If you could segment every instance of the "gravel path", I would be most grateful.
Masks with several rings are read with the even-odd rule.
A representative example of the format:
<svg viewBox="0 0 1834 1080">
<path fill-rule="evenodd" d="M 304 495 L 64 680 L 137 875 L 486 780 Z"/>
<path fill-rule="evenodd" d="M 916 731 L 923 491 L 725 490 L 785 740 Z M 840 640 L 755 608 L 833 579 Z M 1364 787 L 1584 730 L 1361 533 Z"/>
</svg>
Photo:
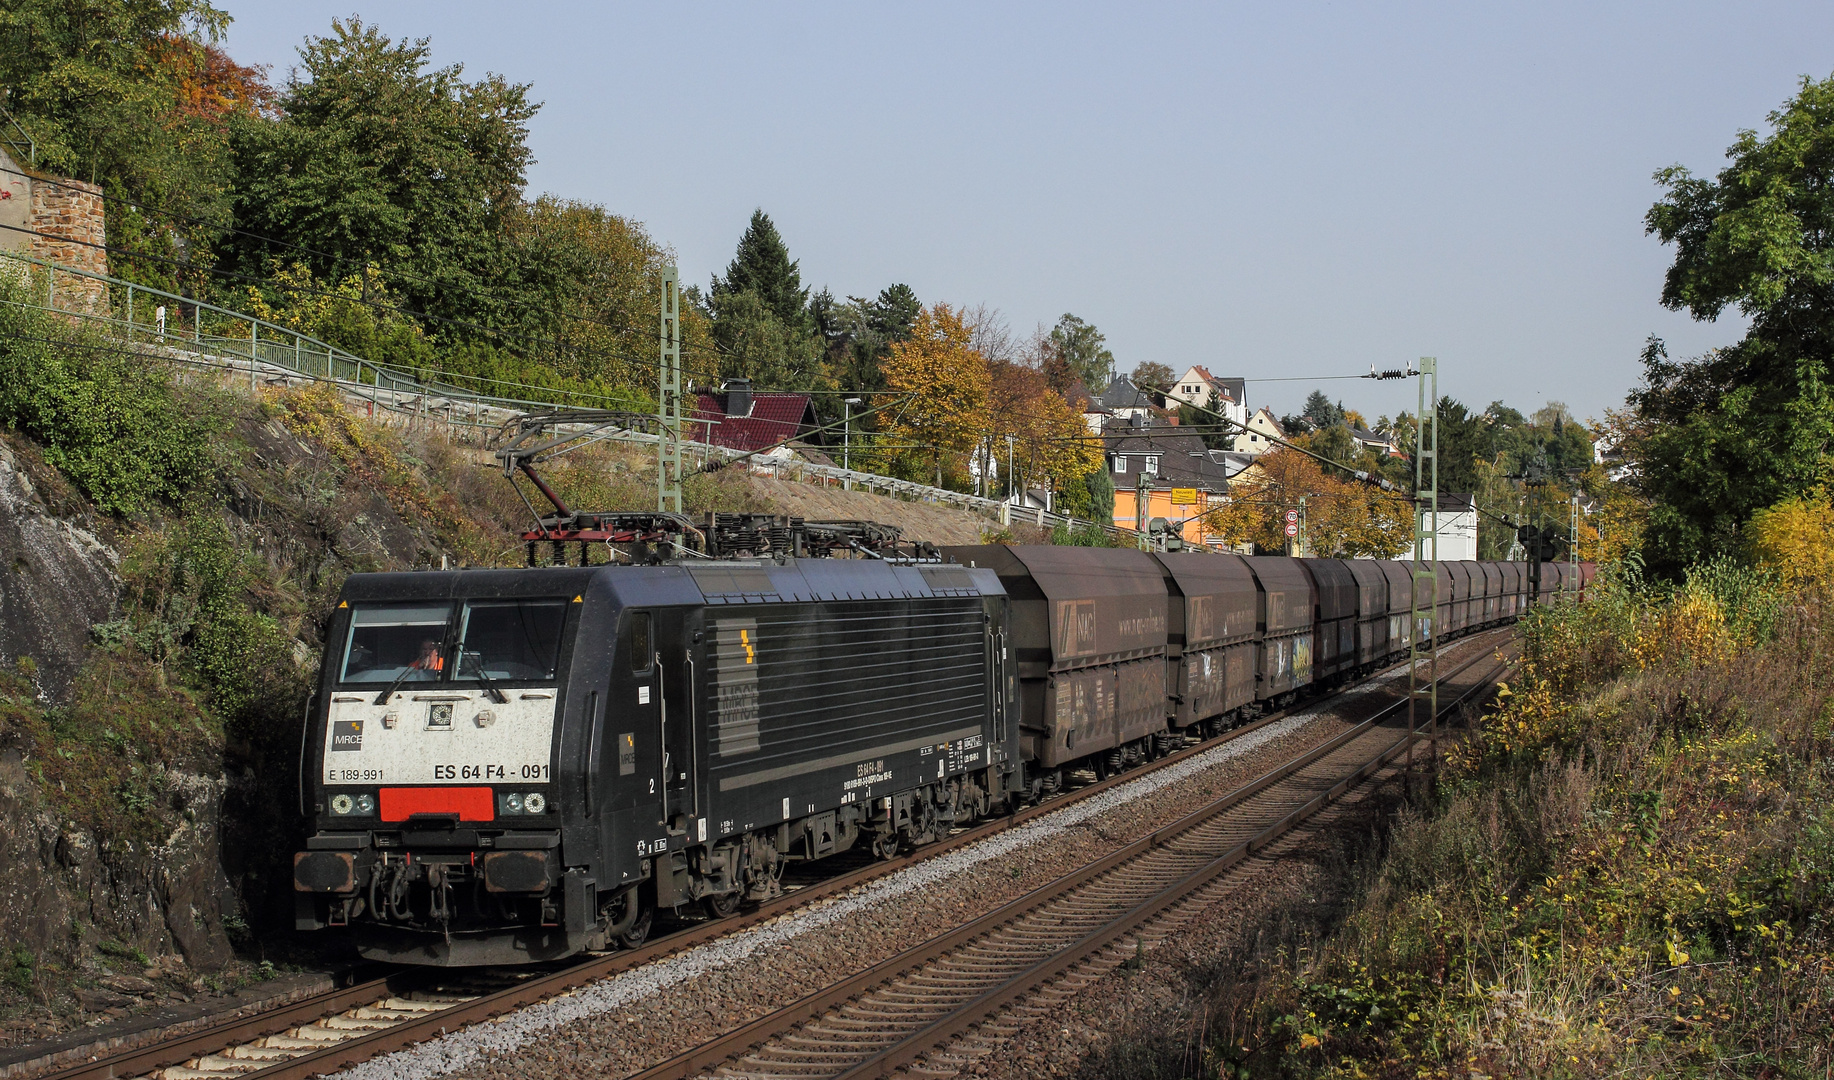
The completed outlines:
<svg viewBox="0 0 1834 1080">
<path fill-rule="evenodd" d="M 815 988 L 960 925 L 1189 811 L 1348 727 L 1386 702 L 1406 676 L 1405 665 L 1339 696 L 1205 752 L 982 841 L 784 915 L 770 922 L 398 1053 L 379 1057 L 338 1075 L 360 1080 L 388 1080 L 453 1075 L 467 1078 L 617 1076 L 635 1072 L 802 997 Z M 1450 648 L 1446 658 L 1456 663 L 1481 647 L 1469 642 Z"/>
</svg>

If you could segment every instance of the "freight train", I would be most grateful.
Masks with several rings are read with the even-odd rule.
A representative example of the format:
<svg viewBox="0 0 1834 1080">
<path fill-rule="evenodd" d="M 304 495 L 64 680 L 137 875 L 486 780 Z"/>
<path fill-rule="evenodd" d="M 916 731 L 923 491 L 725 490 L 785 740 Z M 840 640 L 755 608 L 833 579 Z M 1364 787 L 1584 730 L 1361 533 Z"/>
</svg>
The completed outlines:
<svg viewBox="0 0 1834 1080">
<path fill-rule="evenodd" d="M 1413 618 L 1411 563 L 993 544 L 945 549 L 927 559 L 787 557 L 352 575 L 328 625 L 326 658 L 303 733 L 300 800 L 311 829 L 295 859 L 295 926 L 348 934 L 366 957 L 427 965 L 519 964 L 643 942 L 656 913 L 698 908 L 713 918 L 779 894 L 785 866 L 863 847 L 884 857 L 944 837 L 956 825 L 1050 795 L 1078 770 L 1104 776 L 1395 661 L 1429 625 Z M 1441 562 L 1433 622 L 1441 639 L 1517 619 L 1531 602 L 1525 563 Z M 1544 566 L 1541 602 L 1582 591 L 1591 567 Z"/>
</svg>

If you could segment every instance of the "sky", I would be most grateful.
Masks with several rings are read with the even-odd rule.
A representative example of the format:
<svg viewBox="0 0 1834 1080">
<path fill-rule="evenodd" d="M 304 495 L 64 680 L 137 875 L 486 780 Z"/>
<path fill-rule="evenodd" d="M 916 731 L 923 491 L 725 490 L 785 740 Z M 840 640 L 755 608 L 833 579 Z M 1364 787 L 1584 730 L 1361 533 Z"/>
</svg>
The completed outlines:
<svg viewBox="0 0 1834 1080">
<path fill-rule="evenodd" d="M 229 0 L 228 52 L 285 80 L 302 40 L 355 13 L 394 37 L 429 37 L 435 60 L 528 83 L 544 106 L 532 123 L 529 191 L 594 202 L 637 222 L 676 253 L 685 281 L 704 283 L 723 270 L 754 207 L 773 217 L 809 286 L 861 297 L 902 281 L 923 300 L 995 307 L 1023 334 L 1072 312 L 1103 331 L 1122 371 L 1147 361 L 1249 378 L 1249 404 L 1291 413 L 1316 388 L 1373 418 L 1415 407 L 1413 382 L 1317 381 L 1437 357 L 1441 391 L 1479 409 L 1497 399 L 1527 412 L 1558 399 L 1584 420 L 1620 403 L 1640 377 L 1639 351 L 1652 333 L 1683 357 L 1737 341 L 1744 325 L 1735 315 L 1701 324 L 1658 303 L 1672 251 L 1644 233 L 1643 215 L 1661 193 L 1651 174 L 1674 163 L 1711 175 L 1741 128 L 1756 128 L 1809 77 L 1834 74 L 1834 5 L 1798 3 L 1276 4 L 660 4 Z"/>
</svg>

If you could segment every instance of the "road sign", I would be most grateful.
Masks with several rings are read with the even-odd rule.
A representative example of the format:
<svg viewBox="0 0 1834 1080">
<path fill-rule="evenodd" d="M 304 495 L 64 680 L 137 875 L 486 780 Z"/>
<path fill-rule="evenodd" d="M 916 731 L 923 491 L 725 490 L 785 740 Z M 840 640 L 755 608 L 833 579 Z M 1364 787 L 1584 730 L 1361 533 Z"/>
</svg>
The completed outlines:
<svg viewBox="0 0 1834 1080">
<path fill-rule="evenodd" d="M 1176 505 L 1195 505 L 1198 501 L 1196 488 L 1172 488 L 1171 493 L 1171 504 Z"/>
<path fill-rule="evenodd" d="M 1296 525 L 1298 518 L 1298 511 L 1294 509 L 1290 509 L 1285 512 L 1285 519 L 1289 526 Z"/>
<path fill-rule="evenodd" d="M 1289 537 L 1296 537 L 1298 531 L 1298 527 L 1296 523 L 1290 522 L 1285 527 L 1285 535 Z"/>
</svg>

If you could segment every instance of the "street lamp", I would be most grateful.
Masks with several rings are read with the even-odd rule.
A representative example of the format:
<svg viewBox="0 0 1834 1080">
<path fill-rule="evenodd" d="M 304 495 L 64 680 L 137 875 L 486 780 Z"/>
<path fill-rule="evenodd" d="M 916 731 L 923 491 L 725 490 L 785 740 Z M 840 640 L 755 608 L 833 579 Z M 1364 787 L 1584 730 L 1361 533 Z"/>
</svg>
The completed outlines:
<svg viewBox="0 0 1834 1080">
<path fill-rule="evenodd" d="M 844 433 L 843 468 L 850 471 L 850 443 L 851 413 L 852 407 L 862 404 L 862 398 L 852 397 L 844 399 Z M 851 477 L 846 480 L 847 490 L 851 490 Z"/>
<path fill-rule="evenodd" d="M 1008 466 L 1005 477 L 1008 501 L 1017 503 L 1014 497 L 1016 490 L 1013 480 L 1013 459 L 1015 436 L 1009 434 L 1004 437 L 1008 445 Z"/>
</svg>

